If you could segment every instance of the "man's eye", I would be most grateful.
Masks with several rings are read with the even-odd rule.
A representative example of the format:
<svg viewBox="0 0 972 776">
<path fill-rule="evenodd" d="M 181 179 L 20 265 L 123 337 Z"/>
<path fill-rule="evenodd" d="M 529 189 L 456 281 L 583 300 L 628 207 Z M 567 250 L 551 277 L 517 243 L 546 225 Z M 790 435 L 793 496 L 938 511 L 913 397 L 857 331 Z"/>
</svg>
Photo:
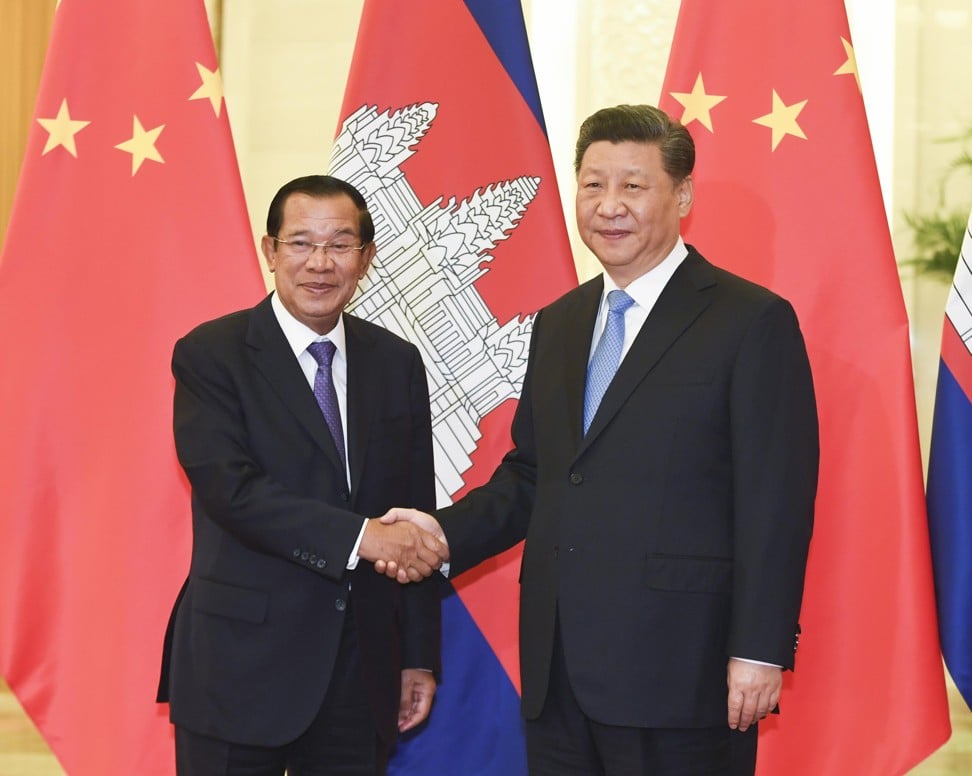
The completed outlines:
<svg viewBox="0 0 972 776">
<path fill-rule="evenodd" d="M 310 247 L 309 241 L 297 239 L 290 242 L 291 246 L 295 249 L 301 250 Z"/>
<path fill-rule="evenodd" d="M 353 249 L 353 245 L 345 243 L 334 243 L 330 245 L 329 244 L 329 248 L 337 253 L 346 253 Z"/>
</svg>

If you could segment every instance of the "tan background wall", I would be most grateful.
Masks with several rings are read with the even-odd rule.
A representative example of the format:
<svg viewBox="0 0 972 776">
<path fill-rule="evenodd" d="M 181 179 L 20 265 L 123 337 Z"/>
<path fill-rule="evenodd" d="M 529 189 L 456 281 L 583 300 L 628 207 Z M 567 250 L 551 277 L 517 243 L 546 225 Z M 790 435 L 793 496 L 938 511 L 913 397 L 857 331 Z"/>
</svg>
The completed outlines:
<svg viewBox="0 0 972 776">
<path fill-rule="evenodd" d="M 0 238 L 5 234 L 29 126 L 46 50 L 46 44 L 54 13 L 54 3 L 34 0 L 0 0 L 0 93 L 3 103 L 0 125 Z"/>
<path fill-rule="evenodd" d="M 896 33 L 896 56 L 892 72 L 874 73 L 873 78 L 894 78 L 896 99 L 893 125 L 894 145 L 894 173 L 890 188 L 896 206 L 892 221 L 892 233 L 899 262 L 914 254 L 903 213 L 935 208 L 939 197 L 939 181 L 960 147 L 940 140 L 972 130 L 972 37 L 972 3 L 968 0 L 919 0 L 898 3 Z M 944 305 L 948 290 L 947 283 L 915 278 L 910 268 L 902 271 L 904 292 L 910 318 L 922 447 L 926 462 L 937 375 Z M 956 175 L 948 189 L 948 200 L 955 209 L 972 208 L 972 174 Z"/>
</svg>

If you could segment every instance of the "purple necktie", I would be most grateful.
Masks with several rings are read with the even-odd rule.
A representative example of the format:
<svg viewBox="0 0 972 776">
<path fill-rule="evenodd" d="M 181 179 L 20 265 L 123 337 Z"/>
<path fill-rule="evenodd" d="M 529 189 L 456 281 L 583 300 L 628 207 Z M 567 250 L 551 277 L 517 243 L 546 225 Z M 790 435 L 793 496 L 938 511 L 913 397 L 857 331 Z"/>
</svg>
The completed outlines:
<svg viewBox="0 0 972 776">
<path fill-rule="evenodd" d="M 346 459 L 343 430 L 339 406 L 332 378 L 331 367 L 336 348 L 335 344 L 327 339 L 308 345 L 307 350 L 317 362 L 318 366 L 315 376 L 313 392 L 320 407 L 333 438 L 342 463 L 346 467 Z"/>
</svg>

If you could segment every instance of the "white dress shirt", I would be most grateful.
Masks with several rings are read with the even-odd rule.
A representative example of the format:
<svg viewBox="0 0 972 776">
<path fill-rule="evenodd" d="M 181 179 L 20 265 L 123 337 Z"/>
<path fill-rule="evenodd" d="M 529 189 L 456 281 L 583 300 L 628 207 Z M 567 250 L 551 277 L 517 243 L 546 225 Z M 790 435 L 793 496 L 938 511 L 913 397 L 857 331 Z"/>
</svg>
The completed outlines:
<svg viewBox="0 0 972 776">
<path fill-rule="evenodd" d="M 320 335 L 295 318 L 284 306 L 275 292 L 271 299 L 271 306 L 278 322 L 299 364 L 312 391 L 318 366 L 317 362 L 307 349 L 310 344 L 320 341 L 329 340 L 335 345 L 336 350 L 331 367 L 331 374 L 338 402 L 344 438 L 344 448 L 348 451 L 347 436 L 347 356 L 345 330 L 342 313 L 333 329 L 325 335 Z M 366 525 L 364 521 L 347 564 L 348 569 L 356 568 L 358 560 L 357 553 Z M 349 491 L 351 486 L 350 477 L 349 460 L 345 460 L 345 476 Z"/>
<path fill-rule="evenodd" d="M 671 252 L 657 265 L 622 289 L 636 302 L 624 312 L 625 332 L 621 355 L 622 361 L 668 282 L 688 253 L 687 248 L 680 236 Z M 605 327 L 608 313 L 607 294 L 620 288 L 608 274 L 604 272 L 604 287 L 594 328 L 589 354 L 589 361 Z"/>
</svg>

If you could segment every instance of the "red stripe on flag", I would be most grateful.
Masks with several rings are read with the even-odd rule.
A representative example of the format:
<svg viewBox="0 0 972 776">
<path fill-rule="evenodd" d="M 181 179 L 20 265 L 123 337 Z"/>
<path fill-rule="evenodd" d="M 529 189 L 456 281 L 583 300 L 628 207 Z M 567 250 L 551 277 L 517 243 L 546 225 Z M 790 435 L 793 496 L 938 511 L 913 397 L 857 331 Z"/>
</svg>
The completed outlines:
<svg viewBox="0 0 972 776">
<path fill-rule="evenodd" d="M 972 404 L 972 356 L 968 347 L 956 330 L 950 319 L 946 318 L 944 324 L 941 351 L 942 359 L 968 399 Z"/>
<path fill-rule="evenodd" d="M 442 496 L 453 497 L 485 481 L 511 445 L 508 432 L 513 406 L 525 366 L 528 336 L 493 339 L 494 328 L 517 323 L 577 284 L 546 135 L 462 0 L 427 0 L 394 4 L 366 1 L 342 109 L 342 124 L 330 170 L 361 187 L 376 218 L 378 251 L 372 285 L 357 302 L 356 311 L 416 342 L 429 370 L 433 408 L 437 478 L 454 464 L 461 481 L 452 480 Z M 514 683 L 519 687 L 517 632 L 519 550 L 514 550 L 457 579 L 454 586 Z M 452 213 L 503 190 L 503 202 L 479 211 L 475 218 L 451 224 Z M 523 20 L 517 7 L 501 27 L 512 31 Z M 463 279 L 469 269 L 480 275 L 470 286 Z M 478 397 L 496 391 L 497 400 L 483 404 Z M 513 5 L 496 3 L 496 14 Z M 466 445 L 454 444 L 468 433 Z M 498 212 L 501 224 L 489 221 Z"/>
</svg>

